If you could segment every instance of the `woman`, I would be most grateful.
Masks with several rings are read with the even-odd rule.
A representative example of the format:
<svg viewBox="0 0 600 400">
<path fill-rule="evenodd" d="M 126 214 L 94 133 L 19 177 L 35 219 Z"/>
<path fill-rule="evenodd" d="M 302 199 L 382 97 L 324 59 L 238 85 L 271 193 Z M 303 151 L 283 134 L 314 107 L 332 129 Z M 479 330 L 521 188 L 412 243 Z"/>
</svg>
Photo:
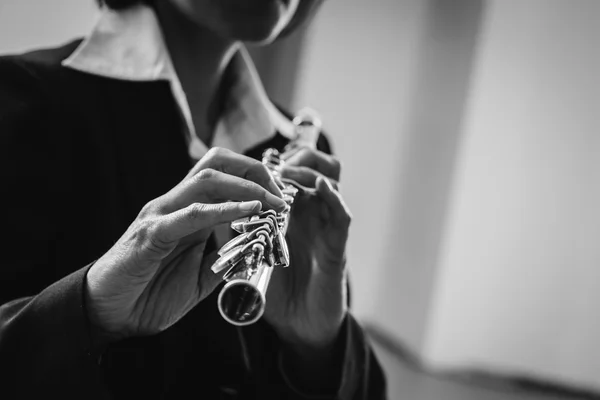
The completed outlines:
<svg viewBox="0 0 600 400">
<path fill-rule="evenodd" d="M 0 125 L 2 177 L 6 192 L 0 203 L 5 214 L 0 295 L 0 360 L 4 391 L 26 398 L 38 393 L 87 398 L 181 398 L 189 393 L 208 398 L 313 398 L 373 399 L 385 397 L 383 375 L 356 322 L 347 310 L 345 250 L 350 214 L 336 186 L 341 170 L 324 136 L 319 137 L 318 150 L 302 149 L 289 160 L 284 175 L 316 190 L 316 195 L 301 198 L 295 206 L 288 234 L 293 268 L 276 270 L 270 285 L 265 318 L 249 328 L 235 328 L 225 323 L 216 312 L 215 298 L 221 279 L 210 271 L 216 250 L 228 236 L 219 226 L 262 209 L 283 210 L 282 194 L 258 159 L 265 147 L 283 148 L 295 134 L 289 120 L 267 98 L 242 43 L 266 44 L 298 26 L 319 4 L 303 0 L 164 0 L 148 1 L 114 0 L 105 3 L 101 17 L 89 37 L 56 49 L 0 58 Z"/>
</svg>

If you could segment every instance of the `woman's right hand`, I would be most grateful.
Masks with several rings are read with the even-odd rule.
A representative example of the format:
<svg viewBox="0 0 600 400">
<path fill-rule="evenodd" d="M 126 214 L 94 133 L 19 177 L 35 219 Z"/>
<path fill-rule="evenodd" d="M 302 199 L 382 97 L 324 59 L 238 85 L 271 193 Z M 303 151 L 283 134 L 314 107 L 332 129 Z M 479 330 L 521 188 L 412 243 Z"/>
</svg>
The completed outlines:
<svg viewBox="0 0 600 400">
<path fill-rule="evenodd" d="M 86 302 L 90 320 L 103 336 L 118 338 L 153 334 L 165 330 L 176 322 L 213 291 L 221 281 L 221 276 L 213 274 L 210 268 L 210 260 L 205 260 L 204 247 L 213 227 L 250 215 L 267 208 L 282 211 L 287 205 L 281 198 L 281 192 L 262 163 L 227 150 L 215 148 L 208 152 L 181 182 L 166 194 L 149 202 L 117 243 L 90 268 L 87 275 Z"/>
</svg>

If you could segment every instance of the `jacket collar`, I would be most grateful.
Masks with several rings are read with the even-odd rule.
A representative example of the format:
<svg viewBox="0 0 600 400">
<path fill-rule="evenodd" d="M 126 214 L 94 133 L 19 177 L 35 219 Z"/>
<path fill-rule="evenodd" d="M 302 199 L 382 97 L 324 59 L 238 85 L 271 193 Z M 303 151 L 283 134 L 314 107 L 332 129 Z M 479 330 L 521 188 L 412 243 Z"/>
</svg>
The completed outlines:
<svg viewBox="0 0 600 400">
<path fill-rule="evenodd" d="M 169 82 L 187 129 L 190 156 L 195 159 L 202 157 L 208 150 L 207 146 L 198 139 L 191 116 L 190 108 L 180 81 L 176 73 L 157 18 L 153 9 L 147 6 L 139 5 L 123 11 L 103 10 L 98 21 L 92 31 L 69 57 L 62 62 L 64 66 L 91 74 L 114 79 L 134 81 L 148 81 L 165 80 Z M 220 118 L 215 129 L 213 145 L 227 148 L 239 152 L 243 152 L 272 137 L 277 132 L 291 139 L 296 135 L 293 125 L 269 100 L 252 61 L 245 47 L 241 47 L 232 60 L 235 64 L 233 69 L 237 76 L 227 96 L 233 101 L 227 102 L 232 105 Z"/>
</svg>

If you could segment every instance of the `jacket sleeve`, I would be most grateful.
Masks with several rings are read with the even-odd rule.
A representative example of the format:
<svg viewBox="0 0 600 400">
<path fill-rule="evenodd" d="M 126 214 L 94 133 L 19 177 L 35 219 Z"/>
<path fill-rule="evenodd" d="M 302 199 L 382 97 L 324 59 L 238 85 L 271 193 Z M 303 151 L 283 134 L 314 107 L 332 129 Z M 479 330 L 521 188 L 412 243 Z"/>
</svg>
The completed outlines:
<svg viewBox="0 0 600 400">
<path fill-rule="evenodd" d="M 81 389 L 86 387 L 86 397 L 103 396 L 101 389 L 89 391 L 99 382 L 97 352 L 91 341 L 88 320 L 85 312 L 83 292 L 87 270 L 85 266 L 65 277 L 60 275 L 54 261 L 53 241 L 57 234 L 56 222 L 61 217 L 56 210 L 60 199 L 53 197 L 51 140 L 53 135 L 51 103 L 44 94 L 40 81 L 33 72 L 16 58 L 1 57 L 0 62 L 0 182 L 2 189 L 0 200 L 1 225 L 0 246 L 2 257 L 0 263 L 0 372 L 3 394 L 10 393 L 6 398 L 28 398 L 34 393 L 60 393 L 64 398 L 69 392 L 81 394 Z"/>
<path fill-rule="evenodd" d="M 297 400 L 320 399 L 343 400 L 382 400 L 386 398 L 386 387 L 383 372 L 363 333 L 362 328 L 352 316 L 348 315 L 342 329 L 342 343 L 343 349 L 340 362 L 341 368 L 339 387 L 335 394 L 324 395 L 304 394 L 294 387 L 293 383 L 288 379 L 282 366 L 279 366 L 279 370 L 282 375 L 287 388 L 292 394 L 289 398 Z"/>
<path fill-rule="evenodd" d="M 339 359 L 336 363 L 341 369 L 338 374 L 340 378 L 335 391 L 329 391 L 321 393 L 304 393 L 294 386 L 293 382 L 287 377 L 281 362 L 281 344 L 272 328 L 262 321 L 252 326 L 241 328 L 244 345 L 247 351 L 252 377 L 245 389 L 245 395 L 250 398 L 298 400 L 386 400 L 386 383 L 384 373 L 359 324 L 349 312 L 344 322 L 338 344 L 341 350 L 338 354 Z"/>
</svg>

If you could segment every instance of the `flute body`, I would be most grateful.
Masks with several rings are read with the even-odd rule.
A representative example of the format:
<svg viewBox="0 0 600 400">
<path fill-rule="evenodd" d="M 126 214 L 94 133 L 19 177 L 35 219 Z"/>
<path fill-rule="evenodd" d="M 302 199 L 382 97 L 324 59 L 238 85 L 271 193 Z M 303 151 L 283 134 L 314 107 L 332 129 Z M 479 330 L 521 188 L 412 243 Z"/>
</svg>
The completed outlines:
<svg viewBox="0 0 600 400">
<path fill-rule="evenodd" d="M 290 266 L 290 258 L 288 246 L 285 237 L 295 196 L 302 187 L 294 182 L 281 178 L 280 171 L 285 162 L 285 157 L 300 147 L 310 147 L 315 148 L 321 127 L 319 116 L 312 109 L 302 109 L 293 121 L 296 132 L 296 136 L 281 155 L 277 149 L 268 149 L 264 152 L 262 161 L 278 184 L 289 207 L 279 214 L 272 210 L 261 212 L 256 215 L 231 222 L 231 228 L 240 234 L 223 246 L 218 253 L 220 257 L 211 268 L 214 273 L 221 273 L 226 270 L 223 278 L 226 282 L 218 297 L 218 309 L 225 320 L 234 325 L 241 326 L 249 325 L 258 321 L 264 312 L 266 304 L 266 296 L 271 276 L 275 268 L 284 268 Z"/>
</svg>

